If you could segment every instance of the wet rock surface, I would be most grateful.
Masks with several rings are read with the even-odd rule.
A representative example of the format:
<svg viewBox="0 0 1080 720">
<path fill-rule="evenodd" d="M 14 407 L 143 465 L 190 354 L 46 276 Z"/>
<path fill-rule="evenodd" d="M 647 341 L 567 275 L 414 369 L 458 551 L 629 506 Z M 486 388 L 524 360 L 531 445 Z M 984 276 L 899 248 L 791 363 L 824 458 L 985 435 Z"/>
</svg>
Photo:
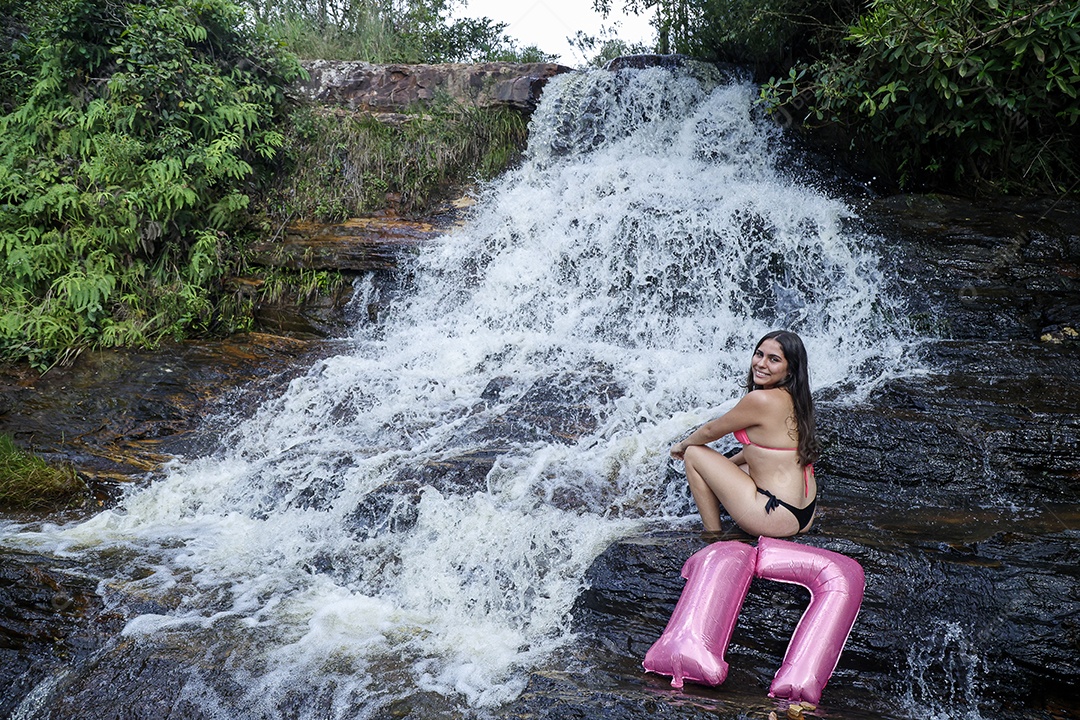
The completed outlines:
<svg viewBox="0 0 1080 720">
<path fill-rule="evenodd" d="M 891 197 L 871 203 L 865 211 L 868 218 L 886 238 L 895 239 L 902 252 L 897 273 L 915 312 L 924 312 L 942 337 L 988 344 L 1006 341 L 1058 342 L 1077 339 L 1063 330 L 1080 325 L 1080 210 L 1075 202 L 1064 200 L 1031 200 L 1000 198 L 979 202 L 941 196 L 916 195 Z"/>
<path fill-rule="evenodd" d="M 108 350 L 82 353 L 70 366 L 53 368 L 42 376 L 30 369 L 9 367 L 0 371 L 6 410 L 0 414 L 0 432 L 10 434 L 22 448 L 32 450 L 49 462 L 73 465 L 81 476 L 104 498 L 113 494 L 116 484 L 129 482 L 153 472 L 174 455 L 197 451 L 213 440 L 199 435 L 203 419 L 210 414 L 249 411 L 264 393 L 274 392 L 326 349 L 319 343 L 276 335 L 252 333 L 225 340 L 168 344 L 154 351 Z"/>
<path fill-rule="evenodd" d="M 819 403 L 819 421 L 826 450 L 817 467 L 821 497 L 815 529 L 798 541 L 856 557 L 868 574 L 864 605 L 822 702 L 824 712 L 845 717 L 1075 717 L 1080 715 L 1080 590 L 1077 542 L 1080 537 L 1080 345 L 1053 331 L 1078 324 L 1080 223 L 1075 207 L 1004 201 L 989 207 L 953 198 L 888 198 L 867 211 L 894 246 L 912 315 L 933 332 L 922 349 L 926 373 L 889 382 L 854 407 L 835 397 Z M 526 717 L 567 717 L 549 704 L 549 693 L 574 696 L 570 717 L 635 717 L 661 711 L 674 717 L 762 717 L 784 708 L 763 698 L 807 600 L 806 592 L 755 579 L 740 616 L 728 655 L 732 673 L 723 688 L 666 689 L 666 679 L 642 674 L 639 661 L 664 628 L 684 584 L 678 573 L 684 561 L 708 540 L 675 533 L 628 540 L 611 547 L 594 564 L 574 617 L 585 639 L 575 661 L 590 669 L 581 676 L 537 677 L 518 705 Z M 725 541 L 754 542 L 734 529 Z M 903 707 L 881 701 L 901 695 Z"/>
<path fill-rule="evenodd" d="M 87 486 L 88 494 L 50 512 L 44 518 L 56 522 L 78 519 L 113 504 L 127 485 L 148 481 L 173 457 L 212 450 L 217 439 L 205 432 L 204 420 L 210 415 L 244 415 L 253 410 L 261 397 L 274 393 L 328 349 L 325 344 L 276 335 L 253 333 L 224 340 L 171 344 L 154 351 L 112 350 L 81 354 L 70 366 L 53 368 L 43 376 L 26 368 L 4 368 L 0 373 L 4 406 L 0 408 L 0 430 L 51 463 L 72 464 Z M 103 596 L 95 569 L 76 566 L 65 560 L 3 549 L 0 558 L 0 717 L 10 717 L 18 708 L 27 717 L 38 717 L 38 702 L 49 701 L 51 710 L 68 717 L 167 718 L 171 684 L 165 678 L 178 671 L 177 661 L 152 650 L 131 666 L 111 649 L 99 666 L 95 659 L 105 647 L 127 649 L 132 643 L 116 643 L 127 618 L 134 612 L 153 612 L 136 598 Z M 78 676 L 93 685 L 93 701 L 77 695 L 55 703 L 50 683 L 73 667 L 90 668 L 89 676 Z M 20 523 L 41 520 L 42 512 L 10 512 L 0 518 Z"/>
<path fill-rule="evenodd" d="M 397 269 L 404 254 L 414 252 L 421 244 L 431 241 L 446 231 L 449 223 L 437 223 L 389 217 L 350 218 L 342 223 L 317 225 L 313 224 L 298 224 L 288 227 L 281 239 L 252 245 L 248 262 L 257 265 L 298 269 L 336 270 L 346 272 L 360 272 Z"/>
<path fill-rule="evenodd" d="M 96 591 L 96 581 L 82 573 L 79 568 L 67 567 L 54 559 L 27 554 L 4 552 L 0 564 L 0 668 L 3 672 L 3 691 L 0 695 L 0 716 L 8 717 L 37 684 L 65 666 L 83 663 L 123 627 L 123 619 L 120 615 L 107 613 Z"/>
<path fill-rule="evenodd" d="M 816 715 L 847 718 L 981 717 L 1054 719 L 1080 716 L 1080 385 L 1080 346 L 1065 329 L 1080 325 L 1080 215 L 1073 206 L 999 201 L 990 206 L 938 197 L 906 197 L 881 200 L 861 210 L 894 250 L 898 281 L 909 298 L 910 320 L 925 327 L 924 373 L 887 382 L 854 406 L 839 396 L 821 398 L 818 411 L 826 452 L 817 467 L 821 496 L 815 529 L 798 541 L 844 553 L 860 561 L 868 575 L 865 603 Z M 643 673 L 639 662 L 662 631 L 684 585 L 678 573 L 687 557 L 715 538 L 674 530 L 617 542 L 595 561 L 572 617 L 580 640 L 533 676 L 520 698 L 492 715 L 519 718 L 762 718 L 786 708 L 765 695 L 808 597 L 801 588 L 754 580 L 727 656 L 732 671 L 724 687 L 671 689 L 667 678 Z M 243 372 L 225 365 L 201 376 L 190 372 L 203 349 L 121 360 L 117 370 L 85 363 L 32 384 L 8 383 L 0 428 L 51 456 L 76 462 L 82 472 L 102 477 L 145 472 L 166 455 L 199 446 L 198 418 L 250 382 L 279 383 L 308 366 L 313 347 L 253 340 L 240 351 L 252 361 Z M 163 707 L 193 718 L 209 716 L 172 682 L 179 675 L 223 688 L 215 670 L 230 659 L 200 657 L 197 649 L 154 647 L 116 638 L 117 619 L 78 572 L 26 556 L 4 555 L 0 592 L 6 610 L 0 632 L 0 682 L 5 690 L 0 716 L 20 704 L 34 686 L 63 666 L 79 668 L 34 717 L 164 717 Z M 528 413 L 544 419 L 524 435 L 573 437 L 591 424 L 550 388 L 537 388 Z M 450 483 L 476 484 L 494 456 L 448 459 L 445 468 L 421 469 L 402 481 L 425 484 L 426 473 Z M 461 717 L 442 696 L 420 693 L 393 708 L 400 717 Z M 383 532 L 390 516 L 374 494 L 369 507 L 358 508 L 356 532 Z M 320 700 L 299 698 L 280 717 L 296 717 Z M 51 608 L 59 588 L 75 602 L 59 613 Z M 112 447 L 137 447 L 133 460 L 111 459 Z M 77 390 L 80 374 L 90 372 L 98 382 Z M 148 385 L 167 391 L 153 401 L 142 392 Z M 754 542 L 734 530 L 723 541 Z M 507 378 L 488 388 L 496 397 Z M 86 658 L 107 647 L 92 666 Z"/>
</svg>

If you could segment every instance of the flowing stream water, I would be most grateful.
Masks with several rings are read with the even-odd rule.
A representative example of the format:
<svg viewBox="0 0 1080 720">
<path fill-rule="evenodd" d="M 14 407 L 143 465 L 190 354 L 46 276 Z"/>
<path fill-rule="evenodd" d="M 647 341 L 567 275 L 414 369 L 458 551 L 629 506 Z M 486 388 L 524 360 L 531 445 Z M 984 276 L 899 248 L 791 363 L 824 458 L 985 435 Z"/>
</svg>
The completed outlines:
<svg viewBox="0 0 1080 720">
<path fill-rule="evenodd" d="M 243 421 L 221 420 L 221 448 L 205 457 L 177 460 L 160 479 L 131 491 L 116 507 L 74 526 L 7 527 L 4 544 L 71 559 L 102 578 L 102 593 L 127 619 L 118 643 L 151 644 L 188 660 L 182 695 L 206 716 L 227 718 L 316 717 L 385 717 L 398 701 L 420 692 L 437 695 L 460 716 L 480 715 L 519 696 L 529 675 L 574 640 L 569 614 L 592 561 L 617 539 L 660 527 L 693 528 L 698 521 L 681 476 L 670 471 L 667 447 L 740 394 L 754 341 L 771 328 L 794 328 L 807 342 L 815 391 L 856 398 L 880 381 L 912 370 L 912 340 L 895 319 L 902 314 L 876 246 L 846 204 L 801 181 L 778 127 L 755 110 L 753 85 L 715 72 L 654 69 L 565 74 L 550 81 L 534 118 L 524 164 L 483 189 L 469 221 L 411 259 L 379 322 L 360 324 L 341 348 Z M 387 290 L 369 279 L 358 286 L 356 303 L 371 303 Z M 15 716 L 32 719 L 47 686 L 26 700 Z"/>
</svg>

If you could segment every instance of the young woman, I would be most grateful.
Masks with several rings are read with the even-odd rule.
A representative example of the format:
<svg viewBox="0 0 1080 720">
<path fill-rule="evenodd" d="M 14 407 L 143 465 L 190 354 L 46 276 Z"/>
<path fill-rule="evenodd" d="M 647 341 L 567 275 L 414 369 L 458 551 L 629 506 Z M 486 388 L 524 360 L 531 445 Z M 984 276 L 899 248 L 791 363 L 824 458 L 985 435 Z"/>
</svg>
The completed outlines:
<svg viewBox="0 0 1080 720">
<path fill-rule="evenodd" d="M 741 529 L 755 536 L 786 537 L 807 531 L 813 523 L 817 491 L 812 465 L 818 454 L 813 405 L 809 387 L 806 352 L 800 337 L 789 331 L 773 331 L 764 336 L 755 347 L 747 380 L 747 393 L 727 414 L 706 423 L 669 450 L 672 457 L 683 460 L 688 481 L 706 531 L 719 532 L 721 505 Z M 732 432 L 744 448 L 729 459 L 706 445 Z"/>
</svg>

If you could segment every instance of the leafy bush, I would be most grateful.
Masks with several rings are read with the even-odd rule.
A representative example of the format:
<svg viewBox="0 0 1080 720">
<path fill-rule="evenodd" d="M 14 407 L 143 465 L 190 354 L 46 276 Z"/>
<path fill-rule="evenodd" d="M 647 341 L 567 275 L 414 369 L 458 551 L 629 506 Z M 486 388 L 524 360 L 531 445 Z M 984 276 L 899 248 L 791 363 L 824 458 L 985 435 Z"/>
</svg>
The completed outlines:
<svg viewBox="0 0 1080 720">
<path fill-rule="evenodd" d="M 30 7 L 30 0 L 0 0 L 0 114 L 10 112 L 19 101 L 19 97 L 23 94 L 36 66 L 34 48 L 27 41 L 28 28 L 24 19 Z"/>
<path fill-rule="evenodd" d="M 751 67 L 766 77 L 792 56 L 804 52 L 807 44 L 835 31 L 838 24 L 856 17 L 855 10 L 862 4 L 855 0 L 624 0 L 625 10 L 638 14 L 652 14 L 657 34 L 657 52 L 685 54 L 702 60 L 730 62 Z M 612 11 L 612 0 L 594 0 L 593 7 L 606 15 Z"/>
<path fill-rule="evenodd" d="M 617 37 L 617 27 L 601 27 L 597 35 L 590 35 L 584 31 L 578 30 L 573 37 L 568 39 L 571 45 L 586 61 L 587 66 L 595 68 L 601 68 L 614 59 L 622 56 L 646 54 L 654 52 L 653 48 L 642 43 L 629 43 Z"/>
<path fill-rule="evenodd" d="M 1076 94 L 1080 83 L 1080 5 L 1053 0 L 1040 3 L 1030 0 L 991 0 L 987 2 L 910 0 L 875 0 L 849 31 L 846 45 L 814 61 L 797 64 L 788 75 L 765 86 L 763 97 L 774 107 L 796 108 L 809 124 L 832 123 L 850 127 L 861 148 L 883 162 L 881 167 L 904 186 L 918 182 L 994 185 L 997 190 L 1064 193 L 1077 188 L 1076 166 L 1080 159 L 1080 106 Z"/>
<path fill-rule="evenodd" d="M 284 139 L 274 124 L 285 107 L 284 87 L 302 72 L 297 61 L 247 22 L 243 11 L 227 0 L 158 0 L 100 3 L 95 0 L 48 0 L 25 11 L 26 45 L 33 47 L 37 64 L 26 90 L 0 120 L 0 358 L 24 358 L 45 367 L 66 351 L 92 345 L 151 344 L 165 335 L 229 324 L 216 302 L 220 282 L 236 253 L 235 233 L 244 221 L 254 169 L 274 156 Z M 3 78 L 18 72 L 5 65 Z"/>
</svg>

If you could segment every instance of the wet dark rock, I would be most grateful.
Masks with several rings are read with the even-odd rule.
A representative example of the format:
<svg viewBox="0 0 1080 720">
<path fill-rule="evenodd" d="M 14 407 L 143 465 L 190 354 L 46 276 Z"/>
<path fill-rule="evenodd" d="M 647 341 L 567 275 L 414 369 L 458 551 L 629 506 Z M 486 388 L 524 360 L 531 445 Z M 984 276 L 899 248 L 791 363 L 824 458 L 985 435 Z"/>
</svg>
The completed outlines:
<svg viewBox="0 0 1080 720">
<path fill-rule="evenodd" d="M 62 676 L 50 696 L 49 706 L 40 709 L 34 717 L 51 719 L 83 717 L 99 720 L 158 720 L 162 718 L 184 718 L 190 720 L 210 719 L 216 715 L 200 703 L 199 685 L 209 686 L 214 679 L 222 683 L 228 675 L 219 672 L 212 677 L 213 669 L 203 670 L 197 665 L 183 666 L 178 659 L 185 654 L 182 648 L 160 647 L 141 643 L 138 637 L 114 639 L 104 660 L 90 659 L 94 672 Z M 201 661 L 211 668 L 215 665 L 220 669 L 223 658 L 204 657 Z"/>
<path fill-rule="evenodd" d="M 901 248 L 897 275 L 905 285 L 913 313 L 926 313 L 935 330 L 948 337 L 986 342 L 1023 339 L 1039 341 L 1048 324 L 1078 328 L 1080 316 L 1080 208 L 1075 202 L 1062 199 L 1031 200 L 1004 198 L 982 201 L 931 195 L 902 195 L 867 203 L 866 215 L 891 242 Z"/>
<path fill-rule="evenodd" d="M 643 69 L 655 67 L 671 69 L 680 69 L 698 74 L 699 78 L 711 82 L 730 83 L 751 81 L 751 72 L 746 68 L 737 64 L 713 62 L 707 63 L 683 54 L 665 54 L 643 53 L 641 54 L 619 56 L 608 61 L 604 66 L 604 70 L 615 71 L 627 69 Z"/>
<path fill-rule="evenodd" d="M 0 675 L 3 691 L 0 695 L 0 716 L 8 717 L 36 685 L 65 666 L 84 662 L 123 627 L 123 619 L 118 615 L 106 613 L 96 590 L 96 580 L 54 558 L 45 559 L 34 555 L 5 551 L 0 556 Z"/>
<path fill-rule="evenodd" d="M 389 217 L 365 217 L 332 224 L 297 224 L 286 229 L 283 239 L 251 245 L 248 261 L 253 264 L 273 267 L 360 272 L 379 270 L 392 270 L 398 267 L 404 254 L 413 254 L 418 246 L 433 239 L 446 231 L 446 227 L 429 222 Z"/>
<path fill-rule="evenodd" d="M 386 532 L 404 532 L 415 526 L 419 516 L 418 506 L 423 489 L 429 488 L 441 493 L 467 495 L 480 490 L 484 487 L 488 473 L 504 449 L 500 447 L 458 455 L 438 461 L 431 461 L 417 467 L 405 467 L 391 482 L 368 493 L 348 518 L 349 529 L 358 536 L 369 537 Z"/>
<path fill-rule="evenodd" d="M 54 368 L 42 376 L 26 368 L 10 367 L 0 370 L 0 381 L 13 406 L 0 417 L 0 431 L 11 435 L 21 447 L 31 450 L 50 462 L 73 465 L 105 503 L 119 483 L 125 483 L 158 470 L 163 462 L 178 454 L 195 451 L 211 440 L 198 433 L 207 414 L 243 412 L 260 401 L 259 389 L 269 392 L 294 376 L 325 349 L 322 345 L 292 338 L 253 333 L 224 340 L 167 344 L 157 350 L 106 350 L 82 353 L 70 366 Z"/>
<path fill-rule="evenodd" d="M 686 55 L 676 54 L 665 55 L 650 53 L 620 56 L 608 61 L 604 66 L 606 70 L 615 71 L 625 69 L 644 69 L 653 67 L 674 68 L 680 68 L 700 62 Z"/>
<path fill-rule="evenodd" d="M 606 379 L 611 373 L 601 367 L 585 372 L 539 379 L 514 398 L 514 379 L 504 377 L 492 378 L 480 397 L 488 403 L 503 403 L 507 406 L 503 414 L 484 427 L 480 436 L 504 444 L 508 441 L 525 443 L 539 441 L 563 443 L 571 443 L 595 429 L 612 402 L 624 393 L 623 389 Z"/>
<path fill-rule="evenodd" d="M 358 277 L 369 276 L 384 290 L 402 281 L 403 267 L 422 244 L 431 242 L 457 225 L 463 211 L 473 203 L 470 198 L 459 198 L 446 205 L 437 215 L 425 220 L 404 219 L 388 212 L 361 218 L 351 218 L 338 223 L 299 223 L 285 227 L 281 235 L 249 246 L 247 261 L 252 265 L 293 270 L 320 270 L 340 273 L 347 281 L 328 291 L 289 291 L 273 301 L 258 297 L 258 289 L 264 281 L 250 278 L 233 278 L 230 282 L 234 291 L 246 291 L 252 299 L 258 299 L 253 315 L 259 331 L 307 340 L 336 338 L 348 333 L 351 323 L 361 319 L 376 322 L 382 309 L 380 302 L 374 302 L 363 308 L 351 308 L 352 284 Z M 359 313 L 359 318 L 350 317 L 350 312 Z"/>
</svg>

